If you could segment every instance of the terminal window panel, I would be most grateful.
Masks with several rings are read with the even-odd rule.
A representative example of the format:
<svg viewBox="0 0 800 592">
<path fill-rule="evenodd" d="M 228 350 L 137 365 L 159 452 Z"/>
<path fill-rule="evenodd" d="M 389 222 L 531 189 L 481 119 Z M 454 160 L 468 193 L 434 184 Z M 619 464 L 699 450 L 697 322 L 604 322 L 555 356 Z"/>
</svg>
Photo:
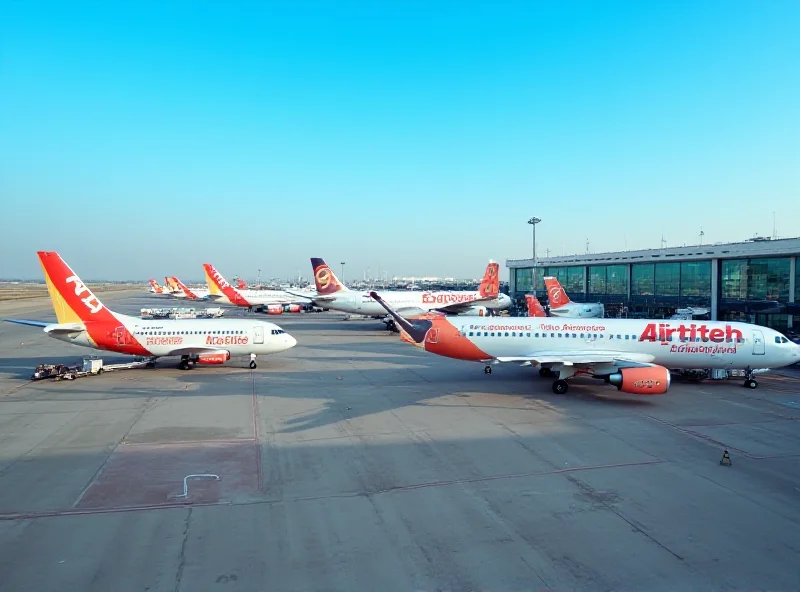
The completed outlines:
<svg viewBox="0 0 800 592">
<path fill-rule="evenodd" d="M 519 268 L 515 270 L 516 286 L 516 290 L 520 292 L 530 292 L 531 290 L 532 268 Z"/>
<path fill-rule="evenodd" d="M 655 264 L 655 294 L 659 296 L 679 296 L 680 286 L 680 263 L 671 263 L 659 263 Z"/>
<path fill-rule="evenodd" d="M 571 267 L 550 267 L 546 268 L 546 275 L 556 277 L 564 288 L 568 295 L 577 293 L 584 294 L 584 284 L 585 268 L 582 266 L 575 266 Z"/>
<path fill-rule="evenodd" d="M 680 292 L 681 297 L 697 297 L 710 298 L 711 294 L 711 261 L 689 261 L 681 263 L 680 278 Z"/>
<path fill-rule="evenodd" d="M 628 288 L 627 265 L 610 265 L 606 267 L 606 294 L 623 295 L 627 295 Z"/>
<path fill-rule="evenodd" d="M 639 296 L 653 296 L 655 292 L 655 264 L 633 264 L 631 268 L 631 294 Z"/>
<path fill-rule="evenodd" d="M 747 296 L 747 260 L 742 259 L 740 260 L 726 260 L 722 261 L 721 272 L 721 289 L 722 299 L 731 300 L 746 300 Z"/>
<path fill-rule="evenodd" d="M 589 266 L 589 281 L 588 292 L 594 294 L 606 294 L 606 266 Z"/>
<path fill-rule="evenodd" d="M 789 290 L 790 258 L 761 258 L 748 260 L 747 295 L 749 300 L 775 300 L 783 302 L 788 302 Z"/>
<path fill-rule="evenodd" d="M 795 263 L 795 302 L 800 302 L 800 257 L 797 257 Z"/>
</svg>

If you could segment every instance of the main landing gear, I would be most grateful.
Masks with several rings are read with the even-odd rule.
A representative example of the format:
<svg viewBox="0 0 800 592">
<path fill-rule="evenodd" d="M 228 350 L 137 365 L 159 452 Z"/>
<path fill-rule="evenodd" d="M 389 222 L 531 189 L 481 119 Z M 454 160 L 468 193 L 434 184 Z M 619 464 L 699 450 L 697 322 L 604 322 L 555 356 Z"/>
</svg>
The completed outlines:
<svg viewBox="0 0 800 592">
<path fill-rule="evenodd" d="M 256 359 L 256 354 L 250 354 L 250 361 L 249 365 L 250 369 L 254 369 L 253 370 L 257 368 Z"/>
<path fill-rule="evenodd" d="M 746 378 L 744 384 L 745 387 L 751 389 L 757 389 L 758 383 L 754 378 L 754 373 L 749 367 L 745 369 L 746 374 Z"/>
<path fill-rule="evenodd" d="M 560 378 L 562 372 L 554 372 L 550 367 L 541 367 L 539 370 L 539 375 L 544 378 L 556 378 L 552 385 L 552 390 L 554 394 L 560 394 L 558 395 L 566 394 L 569 389 L 569 385 L 565 379 Z"/>
<path fill-rule="evenodd" d="M 180 356 L 182 357 L 179 363 L 178 368 L 182 370 L 189 370 L 194 369 L 197 360 L 191 359 L 189 355 Z"/>
</svg>

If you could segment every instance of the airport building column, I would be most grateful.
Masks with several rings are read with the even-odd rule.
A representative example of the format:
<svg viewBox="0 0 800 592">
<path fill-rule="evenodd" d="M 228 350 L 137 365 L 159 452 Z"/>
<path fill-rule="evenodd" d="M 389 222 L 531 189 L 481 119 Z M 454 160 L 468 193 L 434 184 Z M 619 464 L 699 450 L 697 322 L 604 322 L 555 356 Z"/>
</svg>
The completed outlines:
<svg viewBox="0 0 800 592">
<path fill-rule="evenodd" d="M 790 258 L 789 283 L 789 303 L 795 303 L 796 286 L 797 272 L 796 273 L 797 265 L 797 257 L 795 256 Z M 787 326 L 791 330 L 793 327 L 793 315 L 789 314 Z"/>
<path fill-rule="evenodd" d="M 718 258 L 713 258 L 711 261 L 711 299 L 710 320 L 718 320 L 718 303 L 720 288 L 719 290 L 720 267 Z"/>
<path fill-rule="evenodd" d="M 632 264 L 628 263 L 626 266 L 626 272 L 627 280 L 626 278 L 627 288 L 627 301 L 626 306 L 630 306 L 631 296 L 631 290 L 632 268 Z"/>
</svg>

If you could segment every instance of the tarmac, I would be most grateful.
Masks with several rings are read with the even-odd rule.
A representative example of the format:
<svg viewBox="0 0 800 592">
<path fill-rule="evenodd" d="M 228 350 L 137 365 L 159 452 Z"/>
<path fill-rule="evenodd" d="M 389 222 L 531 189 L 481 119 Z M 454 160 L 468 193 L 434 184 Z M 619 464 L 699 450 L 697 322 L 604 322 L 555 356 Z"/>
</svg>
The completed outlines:
<svg viewBox="0 0 800 592">
<path fill-rule="evenodd" d="M 587 378 L 575 378 L 567 395 L 552 395 L 551 382 L 525 366 L 499 365 L 487 376 L 481 365 L 439 358 L 404 343 L 375 320 L 344 320 L 334 313 L 270 316 L 299 341 L 293 350 L 259 359 L 258 370 L 249 371 L 246 359 L 181 372 L 175 360 L 161 359 L 156 368 L 113 372 L 69 382 L 28 381 L 37 363 L 76 362 L 96 352 L 50 339 L 38 328 L 0 323 L 0 590 L 9 591 L 184 591 L 639 590 L 798 590 L 800 580 L 800 372 L 789 370 L 760 376 L 758 390 L 744 389 L 739 379 L 693 383 L 677 379 L 664 396 L 637 398 Z M 166 301 L 145 295 L 101 295 L 111 309 L 131 314 Z M 15 316 L 54 319 L 48 303 Z M 719 464 L 726 449 L 732 464 Z"/>
</svg>

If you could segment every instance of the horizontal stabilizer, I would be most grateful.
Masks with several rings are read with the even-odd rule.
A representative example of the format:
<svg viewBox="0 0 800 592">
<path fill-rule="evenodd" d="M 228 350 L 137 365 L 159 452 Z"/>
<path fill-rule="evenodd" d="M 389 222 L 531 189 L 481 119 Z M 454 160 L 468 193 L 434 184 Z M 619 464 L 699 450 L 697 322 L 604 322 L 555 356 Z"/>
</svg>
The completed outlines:
<svg viewBox="0 0 800 592">
<path fill-rule="evenodd" d="M 47 322 L 33 320 L 17 319 L 4 319 L 5 322 L 24 325 L 40 327 L 45 327 L 53 323 Z"/>
</svg>

